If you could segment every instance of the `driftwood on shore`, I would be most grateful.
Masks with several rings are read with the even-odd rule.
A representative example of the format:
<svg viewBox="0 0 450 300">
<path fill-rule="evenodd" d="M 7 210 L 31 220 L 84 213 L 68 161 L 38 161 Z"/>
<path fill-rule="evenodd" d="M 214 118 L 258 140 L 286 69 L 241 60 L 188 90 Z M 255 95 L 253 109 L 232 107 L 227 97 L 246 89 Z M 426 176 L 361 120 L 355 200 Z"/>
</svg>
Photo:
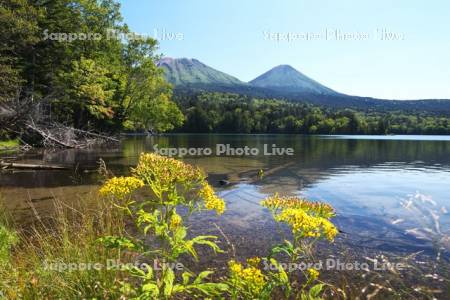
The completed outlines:
<svg viewBox="0 0 450 300">
<path fill-rule="evenodd" d="M 43 170 L 65 170 L 70 168 L 68 167 L 59 165 L 55 165 L 45 164 L 46 165 L 41 164 L 37 164 L 19 163 L 6 162 L 0 161 L 0 168 L 7 169 L 22 169 Z"/>
<path fill-rule="evenodd" d="M 17 91 L 16 97 L 7 103 L 0 103 L 0 131 L 9 133 L 21 139 L 21 143 L 27 147 L 26 150 L 31 146 L 36 146 L 50 148 L 73 148 L 78 149 L 106 143 L 118 143 L 119 140 L 106 134 L 91 131 L 90 129 L 84 130 L 67 126 L 52 120 L 51 113 L 51 101 L 55 95 L 51 93 L 48 96 L 36 101 L 31 97 L 22 97 L 21 91 Z"/>
<path fill-rule="evenodd" d="M 119 143 L 120 141 L 116 138 L 93 132 L 70 127 L 57 123 L 36 124 L 32 119 L 26 126 L 30 130 L 41 136 L 43 146 L 53 148 L 55 147 L 60 148 L 72 148 L 76 149 L 87 148 L 94 145 L 109 143 Z"/>
</svg>

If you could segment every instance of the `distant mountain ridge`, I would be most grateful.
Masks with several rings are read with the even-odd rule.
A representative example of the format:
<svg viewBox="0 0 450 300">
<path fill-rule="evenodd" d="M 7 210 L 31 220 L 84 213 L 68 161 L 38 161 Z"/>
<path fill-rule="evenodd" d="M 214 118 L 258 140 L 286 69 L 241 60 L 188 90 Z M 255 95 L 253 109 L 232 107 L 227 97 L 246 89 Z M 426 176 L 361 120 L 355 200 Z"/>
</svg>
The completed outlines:
<svg viewBox="0 0 450 300">
<path fill-rule="evenodd" d="M 444 113 L 450 115 L 450 100 L 444 99 L 412 100 L 390 100 L 346 95 L 333 90 L 308 77 L 289 65 L 282 65 L 275 67 L 247 83 L 225 73 L 215 69 L 195 59 L 165 57 L 156 64 L 163 69 L 167 80 L 174 85 L 175 93 L 195 93 L 203 91 L 241 94 L 261 98 L 273 98 L 310 103 L 323 106 L 342 108 L 351 108 L 367 110 L 373 109 L 390 111 L 401 110 L 429 111 L 435 113 Z"/>
<path fill-rule="evenodd" d="M 178 87 L 194 86 L 199 87 L 201 86 L 212 89 L 219 87 L 247 88 L 251 87 L 275 90 L 281 90 L 285 92 L 322 95 L 338 95 L 338 93 L 308 77 L 292 67 L 288 65 L 283 65 L 277 66 L 247 83 L 225 73 L 215 69 L 195 59 L 165 57 L 156 64 L 163 69 L 167 80 L 174 85 Z"/>
<path fill-rule="evenodd" d="M 249 82 L 250 85 L 260 87 L 272 89 L 279 89 L 288 90 L 292 92 L 299 92 L 311 94 L 333 95 L 337 95 L 338 93 L 331 89 L 306 76 L 289 65 L 280 65 L 273 68 Z"/>
</svg>

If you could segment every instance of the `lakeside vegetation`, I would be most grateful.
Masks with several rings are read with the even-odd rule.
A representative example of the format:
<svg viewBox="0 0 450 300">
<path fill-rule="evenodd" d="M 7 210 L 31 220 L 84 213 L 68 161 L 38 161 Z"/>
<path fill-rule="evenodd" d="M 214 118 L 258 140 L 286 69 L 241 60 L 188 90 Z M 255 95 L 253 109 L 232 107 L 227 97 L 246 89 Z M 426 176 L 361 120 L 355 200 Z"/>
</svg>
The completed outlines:
<svg viewBox="0 0 450 300">
<path fill-rule="evenodd" d="M 272 244 L 268 252 L 255 256 L 241 255 L 218 226 L 218 231 L 224 236 L 202 235 L 191 230 L 189 219 L 199 213 L 208 214 L 212 220 L 222 218 L 227 209 L 225 201 L 216 195 L 201 169 L 173 159 L 148 153 L 141 155 L 138 165 L 127 175 L 120 177 L 108 177 L 110 173 L 103 166 L 98 171 L 104 178 L 100 189 L 89 196 L 93 199 L 81 199 L 79 205 L 70 206 L 55 199 L 55 211 L 48 217 L 41 217 L 35 212 L 35 220 L 28 224 L 15 224 L 2 215 L 0 226 L 0 294 L 8 299 L 274 299 L 345 299 L 358 297 L 412 299 L 433 298 L 434 291 L 427 287 L 416 288 L 405 285 L 405 273 L 396 270 L 380 273 L 364 270 L 347 278 L 348 273 L 338 274 L 344 278 L 342 285 L 333 280 L 320 267 L 316 269 L 318 243 L 328 247 L 340 233 L 332 221 L 336 213 L 330 205 L 320 202 L 313 202 L 296 197 L 286 197 L 275 194 L 261 201 L 260 205 L 268 211 L 279 228 L 280 242 Z M 222 262 L 214 266 L 199 263 L 205 252 Z M 407 265 L 409 257 L 399 260 L 411 270 L 419 272 L 419 268 Z M 299 263 L 310 264 L 307 269 L 292 267 Z M 383 261 L 391 261 L 383 255 Z"/>
<path fill-rule="evenodd" d="M 268 257 L 253 257 L 242 263 L 230 257 L 227 276 L 214 279 L 214 270 L 209 268 L 199 272 L 188 270 L 175 270 L 169 265 L 189 256 L 198 261 L 198 248 L 205 247 L 212 249 L 218 255 L 223 255 L 223 251 L 216 242 L 217 236 L 189 236 L 188 218 L 195 212 L 213 210 L 220 216 L 226 209 L 224 200 L 216 196 L 211 186 L 207 183 L 202 170 L 173 159 L 151 154 L 142 154 L 138 165 L 128 177 L 114 177 L 106 180 L 100 189 L 95 207 L 71 208 L 57 202 L 55 217 L 49 220 L 40 219 L 30 228 L 13 227 L 4 217 L 0 228 L 0 292 L 9 299 L 63 298 L 156 299 L 183 299 L 197 297 L 244 299 L 271 299 L 275 296 L 280 299 L 319 299 L 324 290 L 333 288 L 320 280 L 320 272 L 311 268 L 301 274 L 293 273 L 283 269 L 276 259 L 278 254 L 283 253 L 294 263 L 304 256 L 309 257 L 317 240 L 322 239 L 332 242 L 338 231 L 330 221 L 334 214 L 332 207 L 326 204 L 310 202 L 302 199 L 282 197 L 275 195 L 260 203 L 271 211 L 275 220 L 291 228 L 292 239 L 274 247 Z M 112 268 L 105 268 L 111 260 L 121 263 Z M 272 265 L 274 269 L 263 269 L 263 261 Z"/>
<path fill-rule="evenodd" d="M 5 141 L 0 140 L 0 150 L 4 149 L 8 149 L 15 148 L 19 146 L 19 141 L 17 140 L 3 140 Z"/>
</svg>

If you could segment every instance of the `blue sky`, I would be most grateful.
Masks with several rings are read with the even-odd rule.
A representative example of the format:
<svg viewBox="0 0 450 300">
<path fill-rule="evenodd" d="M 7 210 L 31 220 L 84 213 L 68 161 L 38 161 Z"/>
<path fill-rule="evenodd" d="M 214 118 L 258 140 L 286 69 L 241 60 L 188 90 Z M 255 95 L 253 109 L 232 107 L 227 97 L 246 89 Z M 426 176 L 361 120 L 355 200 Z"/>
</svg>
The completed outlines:
<svg viewBox="0 0 450 300">
<path fill-rule="evenodd" d="M 337 91 L 354 95 L 367 96 L 391 99 L 450 98 L 450 1 L 386 0 L 371 1 L 367 0 L 198 0 L 162 0 L 122 1 L 122 13 L 126 22 L 134 32 L 155 36 L 155 32 L 161 37 L 164 31 L 167 35 L 160 42 L 160 52 L 167 56 L 196 58 L 208 65 L 234 76 L 247 82 L 278 64 L 289 64 L 306 75 Z M 390 40 L 383 39 L 380 32 L 390 32 Z M 290 41 L 285 40 L 288 33 L 295 39 Z M 336 32 L 349 36 L 336 38 Z M 307 34 L 316 36 L 307 41 Z M 277 41 L 276 36 L 285 38 Z"/>
</svg>

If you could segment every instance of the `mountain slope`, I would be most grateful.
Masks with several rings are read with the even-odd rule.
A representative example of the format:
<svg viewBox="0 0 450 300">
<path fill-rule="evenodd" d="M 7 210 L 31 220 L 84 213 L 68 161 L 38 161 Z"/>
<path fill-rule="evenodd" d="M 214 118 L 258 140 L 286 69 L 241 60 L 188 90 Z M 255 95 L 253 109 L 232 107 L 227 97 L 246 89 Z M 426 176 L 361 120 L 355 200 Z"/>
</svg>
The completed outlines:
<svg viewBox="0 0 450 300">
<path fill-rule="evenodd" d="M 177 59 L 165 57 L 158 62 L 158 66 L 164 69 L 166 78 L 168 81 L 176 86 L 197 85 L 241 85 L 245 84 L 238 79 L 225 73 L 219 71 L 210 67 L 195 59 L 181 58 Z"/>
<path fill-rule="evenodd" d="M 306 76 L 289 65 L 280 65 L 268 71 L 248 83 L 254 86 L 273 89 L 282 89 L 287 92 L 293 92 L 320 95 L 338 95 L 338 93 Z"/>
</svg>

